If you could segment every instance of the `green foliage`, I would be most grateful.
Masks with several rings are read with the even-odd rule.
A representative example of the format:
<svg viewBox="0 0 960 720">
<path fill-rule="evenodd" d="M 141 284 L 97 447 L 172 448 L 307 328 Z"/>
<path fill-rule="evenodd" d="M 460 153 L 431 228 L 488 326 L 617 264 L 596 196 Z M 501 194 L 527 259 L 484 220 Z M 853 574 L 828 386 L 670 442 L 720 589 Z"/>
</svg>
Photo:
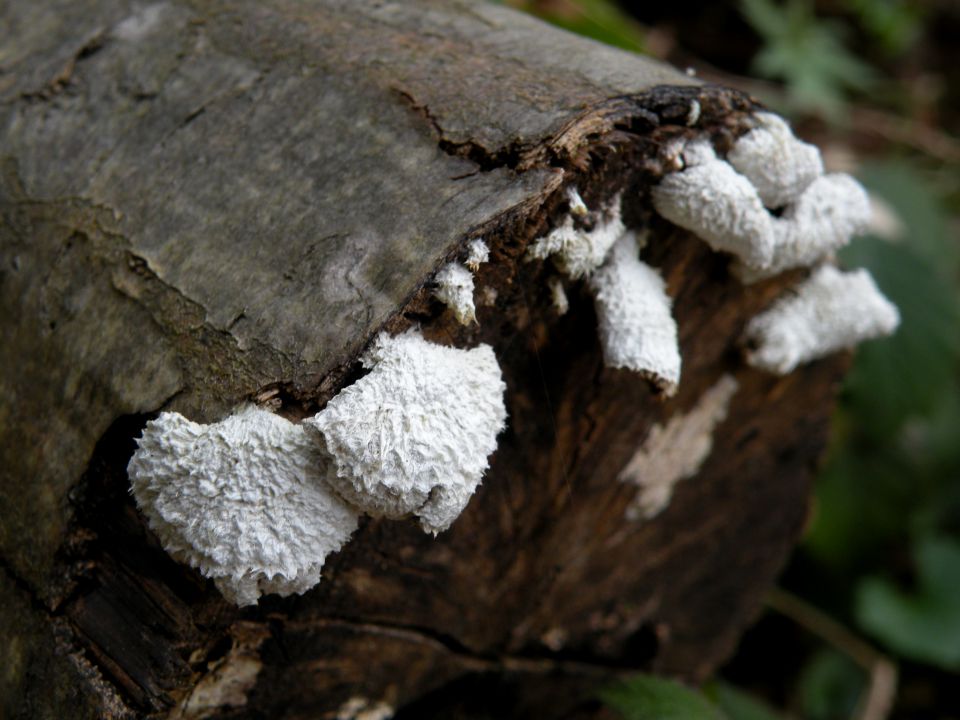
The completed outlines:
<svg viewBox="0 0 960 720">
<path fill-rule="evenodd" d="M 899 306 L 903 324 L 893 337 L 861 346 L 847 381 L 836 421 L 834 449 L 818 483 L 817 513 L 805 549 L 823 566 L 853 578 L 864 569 L 876 568 L 917 537 L 940 531 L 960 506 L 960 496 L 955 481 L 960 475 L 960 443 L 956 442 L 960 408 L 958 374 L 960 367 L 960 294 L 957 285 L 960 257 L 948 227 L 948 215 L 937 199 L 936 190 L 910 164 L 894 161 L 864 169 L 863 178 L 868 187 L 895 208 L 906 234 L 895 242 L 866 238 L 856 241 L 840 255 L 845 264 L 868 267 L 883 291 Z"/>
<path fill-rule="evenodd" d="M 764 703 L 740 689 L 723 682 L 716 681 L 709 684 L 705 689 L 705 694 L 711 698 L 729 720 L 781 720 L 781 716 Z"/>
<path fill-rule="evenodd" d="M 700 693 L 684 686 L 675 681 L 650 675 L 641 675 L 607 689 L 601 695 L 601 699 L 608 705 L 620 713 L 625 720 L 724 720 L 724 715 Z"/>
<path fill-rule="evenodd" d="M 510 4 L 515 7 L 535 15 L 548 22 L 580 35 L 586 36 L 613 46 L 640 53 L 646 52 L 645 34 L 643 26 L 622 10 L 614 0 L 571 0 L 547 3 L 534 0 L 518 0 Z"/>
<path fill-rule="evenodd" d="M 846 0 L 846 4 L 857 16 L 864 28 L 878 41 L 885 52 L 890 55 L 897 55 L 912 45 L 919 35 L 921 28 L 921 21 L 924 15 L 924 8 L 918 3 L 912 3 L 905 0 Z"/>
<path fill-rule="evenodd" d="M 864 673 L 847 657 L 832 649 L 823 649 L 814 654 L 806 663 L 799 679 L 799 700 L 803 717 L 809 720 L 844 720 L 851 717 L 859 699 L 865 683 Z"/>
<path fill-rule="evenodd" d="M 856 611 L 858 622 L 866 629 L 897 653 L 907 658 L 940 666 L 946 669 L 960 669 L 960 542 L 947 537 L 930 537 L 922 540 L 915 548 L 916 585 L 912 591 L 906 592 L 882 577 L 869 577 L 862 581 L 857 594 Z"/>
<path fill-rule="evenodd" d="M 819 113 L 837 120 L 843 110 L 845 97 L 849 91 L 863 92 L 871 87 L 877 79 L 873 69 L 849 52 L 843 41 L 843 27 L 837 23 L 816 18 L 811 0 L 788 0 L 784 4 L 771 0 L 741 0 L 740 7 L 744 16 L 763 41 L 763 46 L 753 60 L 753 70 L 761 76 L 784 81 L 792 110 Z"/>
<path fill-rule="evenodd" d="M 606 690 L 601 696 L 605 703 L 620 713 L 625 720 L 780 720 L 779 716 L 764 704 L 741 690 L 722 682 L 712 682 L 701 692 L 686 687 L 672 680 L 649 675 L 641 675 Z"/>
</svg>

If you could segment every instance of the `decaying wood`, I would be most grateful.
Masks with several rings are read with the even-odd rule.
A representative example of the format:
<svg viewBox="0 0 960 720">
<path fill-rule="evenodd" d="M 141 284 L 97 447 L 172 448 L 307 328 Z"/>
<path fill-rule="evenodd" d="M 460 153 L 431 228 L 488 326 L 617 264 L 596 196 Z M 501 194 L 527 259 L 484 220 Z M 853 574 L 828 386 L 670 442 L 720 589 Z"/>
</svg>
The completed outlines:
<svg viewBox="0 0 960 720">
<path fill-rule="evenodd" d="M 822 448 L 840 361 L 815 363 L 779 380 L 746 368 L 736 346 L 744 325 L 790 278 L 743 287 L 728 274 L 726 259 L 649 213 L 648 190 L 661 171 L 658 151 L 671 137 L 709 131 L 721 145 L 736 135 L 753 101 L 728 89 L 703 85 L 663 65 L 565 34 L 497 5 L 433 1 L 160 0 L 16 1 L 0 6 L 0 329 L 0 631 L 0 700 L 6 717 L 335 717 L 383 702 L 408 717 L 535 711 L 538 717 L 589 715 L 593 687 L 637 668 L 701 679 L 729 654 L 804 523 L 811 469 Z M 409 522 L 366 521 L 347 548 L 329 560 L 320 587 L 299 598 L 266 597 L 256 609 L 236 610 L 197 574 L 167 558 L 129 498 L 125 467 L 144 422 L 162 408 L 211 422 L 245 399 L 264 400 L 292 419 L 314 412 L 357 373 L 356 356 L 376 332 L 415 326 L 445 344 L 493 344 L 508 384 L 509 424 L 482 487 L 453 528 L 434 541 Z M 622 190 L 627 224 L 651 229 L 646 259 L 662 270 L 675 304 L 685 367 L 678 396 L 662 400 L 637 374 L 603 368 L 592 305 L 583 287 L 570 283 L 570 312 L 559 318 L 550 305 L 550 266 L 522 261 L 526 245 L 555 222 L 571 183 L 593 207 Z M 668 506 L 652 520 L 627 519 L 638 488 L 617 479 L 654 426 L 686 412 L 726 373 L 739 384 L 698 474 L 679 483 Z M 476 281 L 496 300 L 478 307 L 478 324 L 463 329 L 431 296 L 431 274 L 477 236 L 492 247 Z"/>
</svg>

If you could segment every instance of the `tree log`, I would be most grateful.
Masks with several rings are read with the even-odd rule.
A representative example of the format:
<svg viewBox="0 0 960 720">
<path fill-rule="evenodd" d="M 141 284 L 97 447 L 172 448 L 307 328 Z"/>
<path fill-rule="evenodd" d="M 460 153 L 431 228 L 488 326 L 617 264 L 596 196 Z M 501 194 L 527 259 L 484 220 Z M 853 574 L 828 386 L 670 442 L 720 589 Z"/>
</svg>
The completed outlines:
<svg viewBox="0 0 960 720">
<path fill-rule="evenodd" d="M 651 213 L 648 190 L 664 170 L 662 148 L 674 138 L 708 132 L 721 147 L 740 134 L 756 102 L 731 89 L 705 85 L 662 64 L 577 38 L 497 5 L 434 1 L 161 0 L 149 5 L 123 0 L 15 0 L 0 7 L 0 308 L 0 561 L 0 714 L 12 718 L 277 718 L 354 717 L 389 705 L 400 717 L 591 716 L 591 691 L 623 673 L 644 669 L 700 680 L 728 656 L 802 529 L 813 467 L 822 450 L 842 358 L 810 364 L 781 379 L 746 367 L 737 346 L 745 323 L 791 283 L 791 275 L 744 287 L 729 274 L 727 259 Z M 256 608 L 236 609 L 196 572 L 167 558 L 130 497 L 126 466 L 145 422 L 159 410 L 175 410 L 198 422 L 217 421 L 243 400 L 263 402 L 292 420 L 309 416 L 360 373 L 357 357 L 373 336 L 414 326 L 432 340 L 462 347 L 491 343 L 503 369 L 509 420 L 482 486 L 454 527 L 434 540 L 408 521 L 366 520 L 347 547 L 326 562 L 322 584 L 302 597 L 265 597 Z M 527 245 L 557 222 L 572 184 L 592 208 L 621 193 L 627 226 L 649 229 L 645 259 L 661 271 L 673 300 L 684 364 L 679 393 L 665 399 L 637 373 L 603 367 L 591 297 L 579 283 L 567 283 L 571 310 L 560 318 L 550 304 L 551 264 L 524 261 Z M 706 440 L 713 448 L 659 515 L 646 521 L 627 517 L 639 489 L 617 479 L 639 451 L 680 463 Z M 477 237 L 488 242 L 492 259 L 477 272 L 478 324 L 462 327 L 432 295 L 432 274 Z M 712 412 L 702 402 L 726 375 L 739 388 Z"/>
</svg>

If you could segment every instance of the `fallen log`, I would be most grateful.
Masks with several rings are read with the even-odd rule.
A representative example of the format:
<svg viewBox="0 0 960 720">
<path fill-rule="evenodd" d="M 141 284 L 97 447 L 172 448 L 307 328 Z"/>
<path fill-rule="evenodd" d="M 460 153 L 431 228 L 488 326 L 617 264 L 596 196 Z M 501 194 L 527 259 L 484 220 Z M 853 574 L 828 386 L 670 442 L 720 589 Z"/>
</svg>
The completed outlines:
<svg viewBox="0 0 960 720">
<path fill-rule="evenodd" d="M 253 0 L 65 3 L 52 1 L 7 3 L 0 60 L 0 308 L 0 398 L 1 700 L 8 717 L 369 717 L 496 713 L 585 718 L 598 709 L 589 692 L 621 674 L 643 669 L 701 680 L 731 653 L 804 525 L 811 473 L 823 448 L 842 357 L 806 364 L 782 378 L 749 367 L 740 350 L 745 325 L 803 273 L 795 271 L 746 286 L 734 276 L 729 258 L 653 213 L 649 191 L 676 165 L 675 144 L 699 136 L 725 152 L 750 126 L 756 102 L 729 88 L 707 85 L 656 62 L 579 39 L 502 7 L 475 3 Z M 408 520 L 362 519 L 351 541 L 325 562 L 321 584 L 301 596 L 264 596 L 255 608 L 237 608 L 198 572 L 169 558 L 131 497 L 127 466 L 147 421 L 163 410 L 212 424 L 248 401 L 296 422 L 312 416 L 364 373 L 357 360 L 376 335 L 412 329 L 445 346 L 492 346 L 506 382 L 507 424 L 479 489 L 452 528 L 433 539 Z M 530 258 L 531 247 L 572 214 L 610 207 L 619 198 L 624 225 L 647 235 L 642 259 L 663 277 L 678 329 L 682 374 L 674 396 L 639 372 L 605 366 L 590 283 L 566 276 L 551 260 Z M 467 257 L 477 239 L 490 250 L 473 275 L 476 323 L 463 324 L 437 296 L 437 270 Z"/>
</svg>

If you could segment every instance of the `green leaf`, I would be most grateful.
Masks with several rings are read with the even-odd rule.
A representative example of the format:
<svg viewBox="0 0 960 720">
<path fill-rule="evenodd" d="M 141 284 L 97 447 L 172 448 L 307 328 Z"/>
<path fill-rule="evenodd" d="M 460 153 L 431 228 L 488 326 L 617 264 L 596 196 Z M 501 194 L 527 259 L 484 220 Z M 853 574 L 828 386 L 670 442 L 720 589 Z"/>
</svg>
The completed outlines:
<svg viewBox="0 0 960 720">
<path fill-rule="evenodd" d="M 601 698 L 606 704 L 620 713 L 625 720 L 725 720 L 724 715 L 700 693 L 672 680 L 648 675 L 642 675 L 607 689 L 601 693 Z"/>
<path fill-rule="evenodd" d="M 816 18 L 811 0 L 790 0 L 782 5 L 769 0 L 740 0 L 741 12 L 763 41 L 763 47 L 753 59 L 754 71 L 763 76 L 784 81 L 792 105 L 797 109 L 808 112 L 815 111 L 839 119 L 847 91 L 865 91 L 875 84 L 877 76 L 873 68 L 848 51 L 843 42 L 844 27 L 833 22 Z"/>
<path fill-rule="evenodd" d="M 953 670 L 960 669 L 960 542 L 946 537 L 930 537 L 920 542 L 915 549 L 916 587 L 912 592 L 905 592 L 886 579 L 877 577 L 867 578 L 859 584 L 856 601 L 856 617 L 861 626 L 897 653 L 908 658 Z"/>
<path fill-rule="evenodd" d="M 846 5 L 857 13 L 862 24 L 882 45 L 884 50 L 891 56 L 902 52 L 915 42 L 921 31 L 921 20 L 928 9 L 923 7 L 921 3 L 911 3 L 904 0 L 846 0 Z"/>
<path fill-rule="evenodd" d="M 914 164 L 900 159 L 888 159 L 865 165 L 857 174 L 866 187 L 890 206 L 902 225 L 903 235 L 897 240 L 929 262 L 936 271 L 952 280 L 960 269 L 960 247 L 950 230 L 951 215 L 940 199 L 941 188 L 928 179 Z"/>
<path fill-rule="evenodd" d="M 883 562 L 888 548 L 902 541 L 906 522 L 912 513 L 928 499 L 903 479 L 911 474 L 911 467 L 893 451 L 868 451 L 844 445 L 833 453 L 817 481 L 815 514 L 803 546 L 823 570 L 830 570 L 834 576 L 840 578 L 852 573 L 862 572 L 863 566 Z M 845 416 L 844 421 L 859 423 L 859 419 Z"/>
<path fill-rule="evenodd" d="M 825 649 L 816 653 L 807 663 L 801 672 L 798 684 L 802 716 L 808 720 L 833 720 L 852 717 L 855 708 L 865 684 L 865 678 L 862 671 L 846 656 L 831 649 Z"/>
<path fill-rule="evenodd" d="M 716 681 L 709 684 L 704 691 L 706 695 L 712 699 L 729 720 L 782 720 L 782 717 L 765 703 L 746 692 L 736 687 L 721 681 Z"/>
<path fill-rule="evenodd" d="M 942 395 L 950 386 L 957 370 L 960 353 L 960 304 L 956 287 L 932 263 L 913 250 L 906 242 L 897 244 L 865 238 L 856 241 L 840 254 L 844 264 L 869 268 L 881 290 L 898 306 L 901 316 L 901 326 L 892 337 L 862 345 L 857 352 L 856 361 L 846 384 L 848 402 L 863 432 L 879 441 L 889 439 L 911 415 L 926 415 L 936 406 Z"/>
<path fill-rule="evenodd" d="M 569 0 L 557 3 L 545 3 L 529 0 L 519 3 L 513 3 L 514 7 L 533 14 L 550 23 L 575 33 L 613 46 L 640 53 L 646 53 L 645 28 L 630 15 L 623 10 L 612 0 Z"/>
</svg>

